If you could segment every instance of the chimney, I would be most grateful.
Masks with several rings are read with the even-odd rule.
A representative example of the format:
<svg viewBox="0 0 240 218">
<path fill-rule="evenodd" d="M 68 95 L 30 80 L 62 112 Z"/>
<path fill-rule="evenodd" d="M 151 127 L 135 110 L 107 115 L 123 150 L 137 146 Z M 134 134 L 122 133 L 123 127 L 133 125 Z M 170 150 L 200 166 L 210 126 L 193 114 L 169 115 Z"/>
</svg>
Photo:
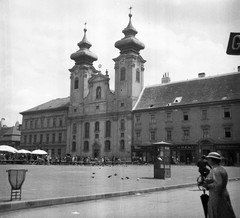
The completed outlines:
<svg viewBox="0 0 240 218">
<path fill-rule="evenodd" d="M 5 118 L 1 118 L 0 124 L 0 128 L 5 127 L 6 127 L 5 120 Z"/>
<path fill-rule="evenodd" d="M 163 76 L 161 80 L 162 85 L 163 84 L 170 83 L 171 79 L 170 81 L 169 73 L 165 73 L 164 75 L 163 73 Z"/>
<path fill-rule="evenodd" d="M 204 78 L 205 76 L 205 72 L 200 73 L 198 74 L 198 78 Z"/>
</svg>

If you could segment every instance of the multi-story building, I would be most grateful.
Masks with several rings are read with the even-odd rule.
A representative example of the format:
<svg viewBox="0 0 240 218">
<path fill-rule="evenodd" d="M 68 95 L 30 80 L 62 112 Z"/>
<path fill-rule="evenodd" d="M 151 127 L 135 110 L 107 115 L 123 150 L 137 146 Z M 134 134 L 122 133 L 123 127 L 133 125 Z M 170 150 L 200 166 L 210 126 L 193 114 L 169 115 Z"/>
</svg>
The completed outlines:
<svg viewBox="0 0 240 218">
<path fill-rule="evenodd" d="M 78 156 L 84 157 L 88 156 L 93 157 L 106 157 L 111 158 L 115 157 L 127 160 L 131 160 L 132 130 L 132 109 L 138 98 L 143 88 L 144 66 L 145 61 L 141 56 L 139 52 L 146 46 L 136 38 L 137 31 L 133 26 L 131 20 L 132 15 L 130 13 L 128 26 L 122 31 L 125 37 L 115 43 L 115 47 L 120 50 L 119 56 L 113 59 L 115 63 L 115 92 L 111 91 L 109 87 L 109 78 L 108 71 L 104 74 L 94 68 L 93 63 L 98 57 L 89 50 L 91 45 L 86 36 L 87 29 L 85 27 L 83 39 L 78 44 L 79 50 L 71 55 L 71 59 L 75 61 L 75 65 L 70 70 L 70 97 L 63 99 L 56 99 L 21 113 L 23 116 L 23 121 L 21 145 L 27 148 L 42 148 L 51 152 L 52 156 L 56 155 L 56 148 L 58 154 L 64 155 L 67 153 Z M 62 125 L 60 126 L 59 119 L 61 119 Z M 61 141 L 59 141 L 61 135 Z"/>
<path fill-rule="evenodd" d="M 133 110 L 134 121 L 133 128 L 133 156 L 143 156 L 144 159 L 152 161 L 151 145 L 155 142 L 160 141 L 165 141 L 171 143 L 172 160 L 187 163 L 195 162 L 200 155 L 206 154 L 211 151 L 219 151 L 225 159 L 227 165 L 240 164 L 240 72 L 234 73 L 209 77 L 205 77 L 204 73 L 199 73 L 199 78 L 187 81 L 170 83 L 169 75 L 165 74 L 162 79 L 162 84 L 144 88 Z"/>
<path fill-rule="evenodd" d="M 170 78 L 168 74 L 163 75 L 162 84 L 144 88 L 144 66 L 145 60 L 141 57 L 140 52 L 146 46 L 135 37 L 137 30 L 133 27 L 131 19 L 132 15 L 130 13 L 128 26 L 122 31 L 125 36 L 114 44 L 120 51 L 119 56 L 113 59 L 115 63 L 115 91 L 110 90 L 109 83 L 110 78 L 107 70 L 104 74 L 93 66 L 93 62 L 97 60 L 97 56 L 90 51 L 91 43 L 87 40 L 85 27 L 83 39 L 78 43 L 79 50 L 71 55 L 71 59 L 76 63 L 70 70 L 70 97 L 53 100 L 21 113 L 23 115 L 21 143 L 21 147 L 31 150 L 38 148 L 46 150 L 53 156 L 64 156 L 69 153 L 74 156 L 100 158 L 98 157 L 118 158 L 129 160 L 134 156 L 140 156 L 147 161 L 152 161 L 152 155 L 151 144 L 158 141 L 165 141 L 171 143 L 172 158 L 181 162 L 192 163 L 202 154 L 206 154 L 210 151 L 219 151 L 226 159 L 226 164 L 240 164 L 240 154 L 240 76 L 240 72 L 206 78 L 204 73 L 199 74 L 199 79 L 170 83 Z"/>
</svg>

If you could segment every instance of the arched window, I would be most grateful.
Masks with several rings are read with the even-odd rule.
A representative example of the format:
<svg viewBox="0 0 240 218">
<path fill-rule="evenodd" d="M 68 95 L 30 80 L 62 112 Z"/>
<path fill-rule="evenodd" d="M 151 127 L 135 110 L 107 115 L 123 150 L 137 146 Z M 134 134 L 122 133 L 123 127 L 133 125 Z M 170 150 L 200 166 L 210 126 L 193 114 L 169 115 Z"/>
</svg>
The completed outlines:
<svg viewBox="0 0 240 218">
<path fill-rule="evenodd" d="M 124 140 L 120 140 L 120 149 L 121 151 L 125 150 L 125 141 Z"/>
<path fill-rule="evenodd" d="M 99 131 L 99 122 L 97 122 L 99 121 L 95 122 L 95 131 Z"/>
<path fill-rule="evenodd" d="M 101 99 L 101 87 L 98 86 L 96 90 L 96 99 Z"/>
<path fill-rule="evenodd" d="M 111 137 L 111 122 L 110 121 L 106 121 L 106 134 L 105 132 L 106 136 L 107 137 Z"/>
<path fill-rule="evenodd" d="M 138 68 L 136 71 L 136 82 L 140 82 L 140 70 Z"/>
<path fill-rule="evenodd" d="M 125 81 L 126 79 L 126 70 L 123 66 L 123 68 L 121 68 L 120 75 L 120 81 Z"/>
<path fill-rule="evenodd" d="M 125 129 L 125 120 L 123 119 L 121 119 L 120 129 L 123 130 Z"/>
<path fill-rule="evenodd" d="M 72 143 L 72 152 L 75 152 L 76 150 L 76 142 L 74 140 Z"/>
<path fill-rule="evenodd" d="M 84 145 L 83 150 L 84 152 L 88 152 L 89 150 L 89 142 L 88 141 L 84 141 Z"/>
<path fill-rule="evenodd" d="M 89 123 L 85 123 L 85 135 L 84 133 L 85 138 L 89 138 Z"/>
<path fill-rule="evenodd" d="M 74 83 L 74 89 L 78 89 L 79 85 L 79 79 L 77 78 L 75 78 Z"/>
<path fill-rule="evenodd" d="M 108 140 L 106 140 L 105 143 L 105 151 L 110 151 L 111 149 L 111 142 Z"/>
</svg>

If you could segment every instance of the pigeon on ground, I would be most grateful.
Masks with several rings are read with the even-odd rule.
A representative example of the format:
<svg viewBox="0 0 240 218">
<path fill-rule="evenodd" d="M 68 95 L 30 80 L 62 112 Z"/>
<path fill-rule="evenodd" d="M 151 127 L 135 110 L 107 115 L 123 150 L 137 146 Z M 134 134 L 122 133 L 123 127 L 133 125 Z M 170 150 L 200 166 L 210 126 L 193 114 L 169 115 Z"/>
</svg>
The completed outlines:
<svg viewBox="0 0 240 218">
<path fill-rule="evenodd" d="M 108 178 L 109 178 L 113 175 L 109 175 Z"/>
<path fill-rule="evenodd" d="M 115 173 L 114 176 L 117 176 L 117 173 Z"/>
<path fill-rule="evenodd" d="M 126 177 L 126 179 L 129 179 L 129 177 Z"/>
</svg>

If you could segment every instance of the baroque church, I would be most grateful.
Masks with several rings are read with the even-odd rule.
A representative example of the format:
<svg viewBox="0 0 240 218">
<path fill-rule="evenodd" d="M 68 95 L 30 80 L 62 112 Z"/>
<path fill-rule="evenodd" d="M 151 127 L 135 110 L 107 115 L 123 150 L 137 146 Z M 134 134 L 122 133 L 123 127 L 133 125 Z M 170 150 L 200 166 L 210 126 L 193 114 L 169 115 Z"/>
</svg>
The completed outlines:
<svg viewBox="0 0 240 218">
<path fill-rule="evenodd" d="M 207 154 L 211 151 L 217 151 L 225 158 L 224 162 L 228 165 L 240 165 L 240 85 L 240 66 L 237 72 L 207 77 L 204 72 L 200 73 L 196 79 L 171 83 L 169 74 L 164 73 L 161 84 L 144 88 L 144 65 L 145 61 L 139 53 L 146 46 L 136 38 L 137 31 L 132 24 L 132 16 L 130 12 L 128 25 L 123 31 L 124 37 L 116 42 L 115 46 L 120 52 L 119 56 L 113 59 L 115 63 L 115 91 L 110 90 L 109 83 L 110 79 L 107 70 L 104 74 L 93 67 L 93 62 L 97 60 L 97 56 L 90 51 L 91 44 L 87 39 L 87 31 L 85 27 L 83 39 L 78 43 L 79 50 L 71 55 L 71 59 L 76 63 L 70 70 L 70 96 L 66 98 L 57 98 L 20 113 L 23 115 L 20 147 L 31 151 L 38 148 L 46 150 L 53 157 L 63 157 L 68 154 L 82 158 L 84 157 L 99 158 L 105 157 L 109 159 L 118 158 L 124 161 L 130 161 L 138 158 L 145 162 L 152 162 L 154 154 L 152 144 L 159 141 L 164 141 L 171 144 L 171 163 L 183 163 L 190 164 L 195 163 L 201 155 Z"/>
<path fill-rule="evenodd" d="M 109 76 L 107 70 L 104 75 L 93 66 L 93 62 L 97 60 L 97 56 L 90 51 L 91 44 L 87 39 L 87 30 L 85 27 L 83 39 L 78 44 L 79 50 L 71 55 L 71 59 L 75 61 L 75 65 L 70 70 L 70 97 L 60 99 L 56 99 L 38 106 L 26 111 L 22 112 L 23 120 L 21 146 L 31 150 L 33 149 L 40 148 L 47 150 L 53 156 L 65 156 L 65 154 L 70 154 L 75 156 L 99 158 L 104 157 L 111 158 L 115 157 L 125 160 L 131 160 L 132 132 L 132 109 L 136 102 L 143 88 L 144 68 L 145 61 L 140 54 L 140 50 L 144 49 L 145 45 L 134 36 L 139 32 L 133 27 L 131 19 L 132 15 L 130 12 L 128 25 L 123 31 L 124 37 L 115 43 L 115 47 L 120 50 L 120 55 L 112 60 L 115 62 L 115 92 L 111 91 L 109 85 Z"/>
</svg>

